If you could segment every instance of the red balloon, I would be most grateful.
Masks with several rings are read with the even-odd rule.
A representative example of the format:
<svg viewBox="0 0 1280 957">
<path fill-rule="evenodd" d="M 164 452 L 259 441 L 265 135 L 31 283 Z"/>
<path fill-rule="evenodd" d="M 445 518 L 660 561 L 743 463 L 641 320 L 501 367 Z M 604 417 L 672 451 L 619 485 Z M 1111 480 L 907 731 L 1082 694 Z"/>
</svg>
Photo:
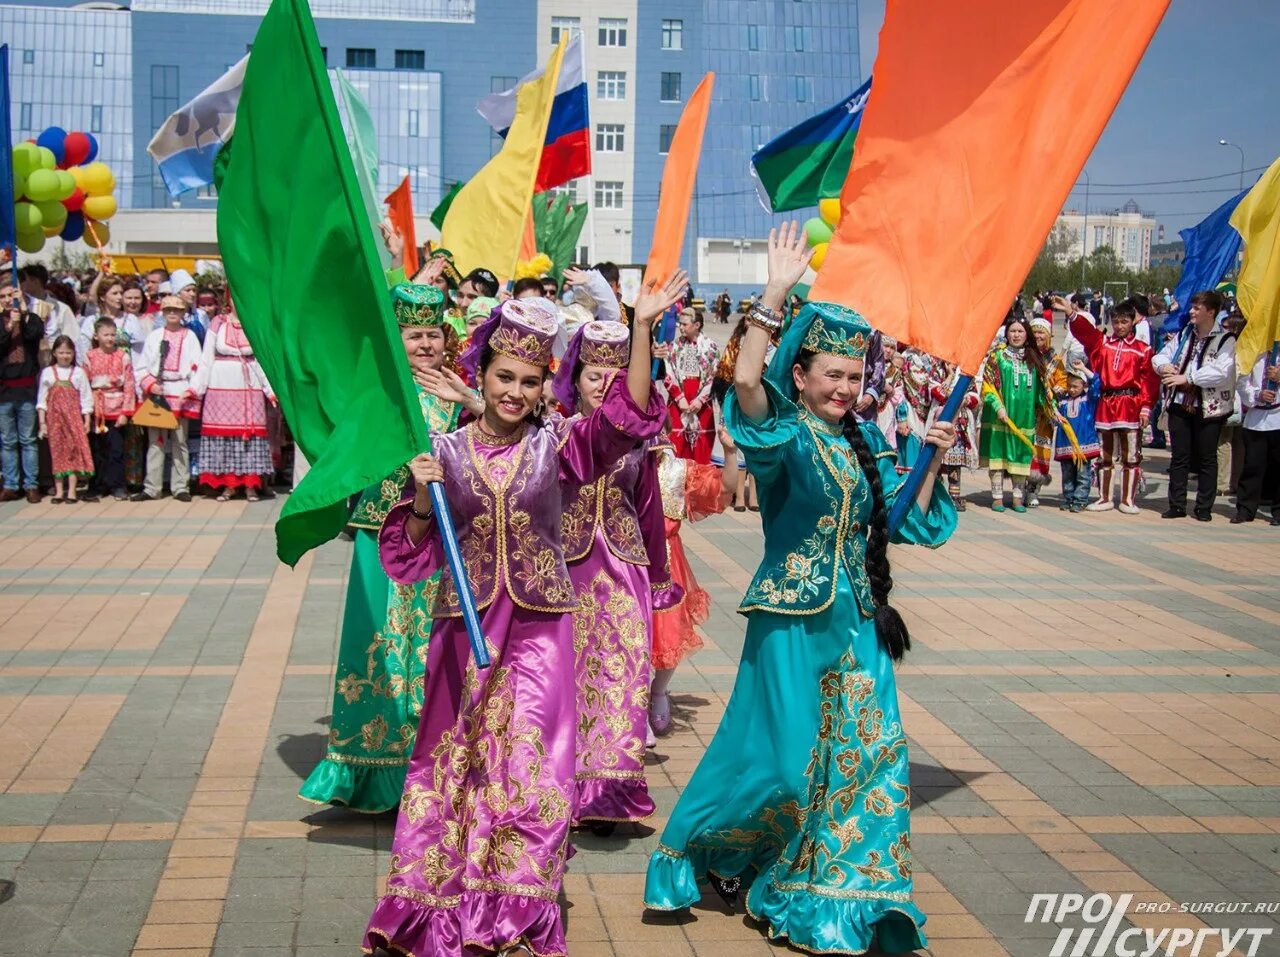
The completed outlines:
<svg viewBox="0 0 1280 957">
<path fill-rule="evenodd" d="M 68 133 L 64 141 L 64 162 L 61 168 L 69 168 L 84 163 L 88 156 L 91 148 L 89 137 L 85 133 L 77 131 Z"/>
<path fill-rule="evenodd" d="M 87 196 L 81 188 L 76 187 L 70 196 L 61 202 L 69 212 L 77 212 L 81 210 Z"/>
</svg>

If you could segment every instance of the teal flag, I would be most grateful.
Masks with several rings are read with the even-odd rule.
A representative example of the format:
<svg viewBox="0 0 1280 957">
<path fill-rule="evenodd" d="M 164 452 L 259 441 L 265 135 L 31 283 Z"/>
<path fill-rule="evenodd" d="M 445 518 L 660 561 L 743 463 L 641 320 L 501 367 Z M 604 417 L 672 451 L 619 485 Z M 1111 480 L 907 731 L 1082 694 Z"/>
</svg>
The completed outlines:
<svg viewBox="0 0 1280 957">
<path fill-rule="evenodd" d="M 292 565 L 308 550 L 336 536 L 347 522 L 347 499 L 381 480 L 430 444 L 378 258 L 378 246 L 344 135 L 312 18 L 305 0 L 274 0 L 260 25 L 246 69 L 233 137 L 216 158 L 218 240 L 236 308 L 297 443 L 312 466 L 284 505 L 275 529 L 280 560 Z"/>
<path fill-rule="evenodd" d="M 779 212 L 816 206 L 820 199 L 838 196 L 851 164 L 855 140 L 872 81 L 868 80 L 846 99 L 777 136 L 754 154 L 750 163 L 760 200 L 767 210 Z"/>
</svg>

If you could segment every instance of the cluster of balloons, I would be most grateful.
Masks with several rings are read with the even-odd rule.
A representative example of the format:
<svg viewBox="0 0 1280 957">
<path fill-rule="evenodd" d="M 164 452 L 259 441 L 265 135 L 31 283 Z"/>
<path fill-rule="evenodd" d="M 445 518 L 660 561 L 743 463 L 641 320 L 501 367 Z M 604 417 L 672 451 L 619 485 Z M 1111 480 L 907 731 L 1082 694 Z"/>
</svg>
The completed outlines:
<svg viewBox="0 0 1280 957">
<path fill-rule="evenodd" d="M 834 229 L 838 223 L 842 212 L 840 201 L 838 197 L 820 199 L 819 204 L 819 216 L 810 218 L 804 225 L 807 244 L 814 250 L 810 265 L 815 272 L 819 270 L 823 264 Z"/>
<path fill-rule="evenodd" d="M 49 127 L 35 139 L 18 144 L 12 151 L 17 245 L 23 252 L 36 253 L 42 249 L 47 238 L 58 236 L 67 241 L 84 240 L 95 246 L 103 246 L 111 238 L 105 222 L 117 212 L 114 175 L 108 164 L 95 160 L 99 146 L 92 134 Z"/>
</svg>

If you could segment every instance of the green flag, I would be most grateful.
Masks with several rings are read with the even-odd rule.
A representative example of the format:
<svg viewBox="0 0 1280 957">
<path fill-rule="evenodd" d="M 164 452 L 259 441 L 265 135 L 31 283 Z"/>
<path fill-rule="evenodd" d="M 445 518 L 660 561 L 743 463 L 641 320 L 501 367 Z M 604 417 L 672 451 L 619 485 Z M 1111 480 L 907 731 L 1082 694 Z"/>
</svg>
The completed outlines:
<svg viewBox="0 0 1280 957">
<path fill-rule="evenodd" d="M 438 230 L 442 229 L 448 211 L 457 195 L 466 184 L 463 180 L 453 184 L 443 198 L 430 215 L 429 220 Z"/>
<path fill-rule="evenodd" d="M 376 132 L 368 105 L 360 94 L 340 70 L 335 71 L 348 121 L 351 151 L 357 179 L 367 215 L 371 224 L 375 225 L 382 220 L 383 215 L 377 187 L 379 160 Z M 390 265 L 390 254 L 381 243 L 378 247 L 380 261 L 385 271 Z"/>
<path fill-rule="evenodd" d="M 377 246 L 363 203 L 306 0 L 273 0 L 260 26 L 245 73 L 233 137 L 216 158 L 218 239 L 236 308 L 298 444 L 313 467 L 286 502 L 276 526 L 278 556 L 292 566 L 308 550 L 338 535 L 347 520 L 347 498 L 382 479 L 429 444 L 378 259 Z"/>
</svg>

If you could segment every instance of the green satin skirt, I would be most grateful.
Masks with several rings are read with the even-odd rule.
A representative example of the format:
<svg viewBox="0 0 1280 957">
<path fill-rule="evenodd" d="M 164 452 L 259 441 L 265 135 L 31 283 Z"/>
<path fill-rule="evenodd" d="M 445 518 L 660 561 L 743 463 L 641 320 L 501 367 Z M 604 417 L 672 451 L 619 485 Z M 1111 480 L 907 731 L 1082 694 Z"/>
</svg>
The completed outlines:
<svg viewBox="0 0 1280 957">
<path fill-rule="evenodd" d="M 751 614 L 737 680 L 718 731 L 674 809 L 648 869 L 644 904 L 655 910 L 685 909 L 700 899 L 699 883 L 708 874 L 743 878 L 750 916 L 764 923 L 770 936 L 815 953 L 860 954 L 874 947 L 886 953 L 902 953 L 925 947 L 924 916 L 912 901 L 907 746 L 900 719 L 892 661 L 878 643 L 873 622 L 861 616 L 847 574 L 841 569 L 834 603 L 825 611 L 805 617 L 756 612 Z"/>
</svg>

